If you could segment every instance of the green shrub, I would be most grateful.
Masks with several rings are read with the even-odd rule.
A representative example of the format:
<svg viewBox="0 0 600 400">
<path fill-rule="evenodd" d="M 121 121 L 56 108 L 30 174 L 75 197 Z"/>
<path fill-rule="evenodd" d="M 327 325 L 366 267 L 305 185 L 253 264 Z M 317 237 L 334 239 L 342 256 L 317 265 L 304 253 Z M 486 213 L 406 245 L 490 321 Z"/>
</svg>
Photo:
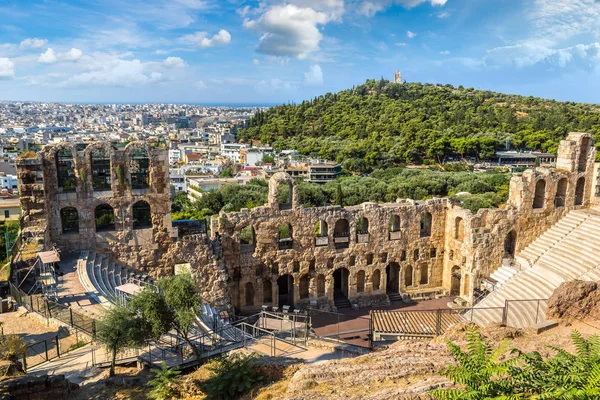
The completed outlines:
<svg viewBox="0 0 600 400">
<path fill-rule="evenodd" d="M 163 361 L 160 368 L 155 371 L 155 377 L 147 383 L 153 388 L 148 395 L 148 399 L 162 400 L 173 399 L 176 394 L 176 383 L 181 372 L 176 368 L 168 368 L 165 362 Z"/>
<path fill-rule="evenodd" d="M 252 356 L 235 355 L 221 357 L 207 364 L 207 368 L 216 374 L 204 382 L 204 389 L 207 394 L 207 400 L 232 400 L 240 398 L 242 395 L 248 392 L 263 379 L 255 368 L 255 358 Z"/>
</svg>

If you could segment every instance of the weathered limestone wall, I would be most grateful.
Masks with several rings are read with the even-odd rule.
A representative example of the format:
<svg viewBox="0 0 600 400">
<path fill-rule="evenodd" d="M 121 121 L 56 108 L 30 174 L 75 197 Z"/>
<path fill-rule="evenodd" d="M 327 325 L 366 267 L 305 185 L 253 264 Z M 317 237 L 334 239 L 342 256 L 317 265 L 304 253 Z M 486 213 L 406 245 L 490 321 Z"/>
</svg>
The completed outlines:
<svg viewBox="0 0 600 400">
<path fill-rule="evenodd" d="M 47 146 L 42 153 L 47 197 L 48 226 L 51 238 L 58 246 L 67 250 L 76 249 L 97 249 L 129 264 L 140 265 L 151 269 L 156 267 L 161 254 L 168 246 L 173 233 L 170 214 L 170 193 L 168 173 L 168 152 L 163 149 L 152 148 L 144 142 L 133 142 L 121 150 L 115 149 L 111 143 L 98 143 L 92 144 L 79 151 L 74 144 L 64 143 L 54 146 Z M 129 165 L 131 151 L 136 148 L 142 148 L 148 155 L 150 165 L 149 172 L 149 184 L 147 189 L 131 189 Z M 94 191 L 91 159 L 92 151 L 103 148 L 110 156 L 111 186 L 110 190 Z M 58 182 L 56 155 L 60 149 L 69 149 L 73 157 L 76 186 L 76 192 L 65 192 Z M 107 204 L 114 208 L 115 229 L 107 232 L 96 232 L 95 208 L 102 204 Z M 152 228 L 133 229 L 132 206 L 139 201 L 145 201 L 150 205 L 152 222 Z M 63 233 L 60 211 L 66 207 L 76 207 L 79 217 L 79 233 Z"/>
<path fill-rule="evenodd" d="M 444 294 L 458 295 L 470 302 L 481 281 L 502 265 L 513 261 L 514 256 L 569 211 L 600 202 L 597 186 L 598 172 L 594 167 L 595 151 L 590 134 L 572 133 L 560 145 L 557 169 L 537 168 L 512 176 L 508 203 L 504 208 L 479 210 L 475 215 L 450 199 L 434 199 L 422 202 L 403 200 L 385 204 L 365 203 L 359 206 L 305 208 L 299 205 L 295 181 L 285 173 L 277 173 L 270 180 L 268 205 L 250 210 L 221 214 L 211 220 L 211 238 L 201 234 L 179 238 L 171 225 L 167 154 L 165 150 L 152 148 L 143 143 L 133 143 L 119 151 L 107 143 L 93 144 L 81 150 L 69 144 L 47 147 L 38 158 L 17 161 L 24 227 L 39 231 L 45 245 L 54 242 L 66 249 L 93 249 L 110 254 L 113 258 L 158 277 L 172 274 L 175 263 L 190 263 L 205 301 L 221 310 L 233 306 L 242 311 L 258 310 L 263 304 L 330 307 L 346 297 L 355 307 L 386 304 L 390 296 L 409 295 L 417 299 Z M 91 151 L 104 147 L 110 155 L 111 189 L 106 191 L 94 191 L 90 161 Z M 138 146 L 146 149 L 150 161 L 148 189 L 132 189 L 128 168 L 131 151 Z M 63 147 L 71 149 L 75 163 L 76 191 L 67 194 L 58 187 L 56 152 Z M 111 204 L 115 213 L 115 230 L 96 233 L 94 209 L 100 204 Z M 133 229 L 132 206 L 143 199 L 151 208 L 152 228 Z M 60 212 L 63 207 L 75 207 L 79 215 L 79 233 L 63 233 Z M 279 191 L 285 185 L 289 186 L 290 196 L 286 203 L 278 203 Z M 316 232 L 316 225 L 321 220 L 323 233 Z"/>
</svg>

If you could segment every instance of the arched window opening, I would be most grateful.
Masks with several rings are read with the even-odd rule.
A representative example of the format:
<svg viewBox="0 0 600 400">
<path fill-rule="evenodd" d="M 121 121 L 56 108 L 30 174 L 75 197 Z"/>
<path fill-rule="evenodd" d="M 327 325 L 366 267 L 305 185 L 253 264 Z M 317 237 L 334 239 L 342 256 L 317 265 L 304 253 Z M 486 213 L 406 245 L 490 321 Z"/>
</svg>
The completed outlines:
<svg viewBox="0 0 600 400">
<path fill-rule="evenodd" d="M 77 185 L 75 174 L 75 166 L 72 151 L 68 148 L 61 148 L 56 153 L 56 160 L 57 176 L 58 186 L 65 192 L 75 192 Z"/>
<path fill-rule="evenodd" d="M 278 293 L 278 306 L 288 305 L 292 306 L 294 299 L 294 280 L 292 275 L 288 274 L 281 276 L 277 279 Z"/>
<path fill-rule="evenodd" d="M 266 278 L 263 282 L 263 302 L 266 303 L 271 303 L 273 302 L 272 297 L 272 284 L 271 280 L 267 279 Z"/>
<path fill-rule="evenodd" d="M 461 217 L 457 217 L 455 221 L 455 230 L 454 235 L 455 239 L 461 242 L 464 240 L 464 233 L 465 235 L 464 226 L 464 221 Z"/>
<path fill-rule="evenodd" d="M 390 217 L 389 226 L 389 231 L 392 232 L 399 232 L 400 230 L 400 218 L 398 215 L 394 215 Z"/>
<path fill-rule="evenodd" d="M 95 213 L 96 231 L 98 232 L 115 230 L 115 218 L 114 209 L 110 205 L 106 204 L 101 204 L 95 208 Z"/>
<path fill-rule="evenodd" d="M 279 210 L 286 210 L 292 208 L 292 194 L 293 192 L 291 183 L 280 183 L 278 189 L 278 195 L 277 197 L 279 205 Z"/>
<path fill-rule="evenodd" d="M 364 217 L 360 219 L 359 220 L 357 224 L 357 233 L 360 234 L 368 234 L 369 232 L 369 222 L 367 218 Z"/>
<path fill-rule="evenodd" d="M 339 219 L 341 220 L 336 221 L 334 228 L 334 239 L 336 249 L 348 248 L 349 246 L 350 228 L 348 220 L 344 219 Z"/>
<path fill-rule="evenodd" d="M 452 268 L 451 275 L 451 284 L 450 295 L 453 296 L 459 296 L 460 294 L 461 276 L 461 271 L 459 266 L 455 266 Z"/>
<path fill-rule="evenodd" d="M 567 188 L 568 182 L 566 178 L 561 178 L 558 183 L 557 185 L 557 189 L 555 199 L 555 207 L 557 208 L 564 207 L 567 193 Z"/>
<path fill-rule="evenodd" d="M 292 229 L 291 225 L 286 223 L 279 225 L 278 230 L 278 235 L 279 249 L 282 250 L 291 249 L 293 246 Z"/>
<path fill-rule="evenodd" d="M 317 278 L 317 297 L 324 297 L 325 295 L 325 283 L 326 283 L 324 275 L 319 275 Z"/>
<path fill-rule="evenodd" d="M 380 289 L 380 285 L 381 273 L 379 269 L 373 271 L 371 279 L 372 283 L 372 287 L 374 291 L 378 290 Z"/>
<path fill-rule="evenodd" d="M 76 208 L 72 207 L 66 207 L 60 210 L 60 212 L 62 231 L 63 234 L 75 234 L 79 233 L 79 221 L 78 212 Z"/>
<path fill-rule="evenodd" d="M 514 256 L 516 247 L 517 236 L 516 232 L 512 229 L 507 235 L 504 242 L 504 252 L 505 256 Z"/>
<path fill-rule="evenodd" d="M 533 206 L 534 209 L 540 209 L 544 208 L 545 199 L 546 181 L 543 179 L 541 179 L 536 182 L 535 190 Z"/>
<path fill-rule="evenodd" d="M 400 284 L 400 265 L 395 262 L 391 262 L 386 268 L 386 275 L 387 279 L 386 288 L 386 292 L 389 294 L 398 293 Z"/>
<path fill-rule="evenodd" d="M 300 279 L 299 284 L 300 299 L 308 299 L 309 297 L 309 279 L 307 275 L 303 275 Z"/>
<path fill-rule="evenodd" d="M 149 168 L 150 164 L 147 149 L 140 147 L 136 147 L 131 150 L 129 160 L 129 164 L 128 166 L 131 179 L 131 185 L 132 189 L 147 189 L 149 186 Z"/>
<path fill-rule="evenodd" d="M 432 219 L 432 215 L 430 212 L 426 212 L 421 215 L 420 228 L 420 236 L 423 237 L 427 237 L 431 236 Z"/>
<path fill-rule="evenodd" d="M 405 287 L 409 287 L 413 285 L 413 267 L 410 265 L 408 265 L 405 270 L 404 277 L 404 283 Z"/>
<path fill-rule="evenodd" d="M 587 165 L 587 161 L 590 148 L 591 145 L 589 137 L 584 137 L 581 141 L 580 154 L 578 162 L 578 172 L 585 172 Z"/>
<path fill-rule="evenodd" d="M 253 228 L 251 225 L 247 225 L 249 226 L 246 226 L 240 230 L 240 243 L 242 247 L 249 248 L 253 248 L 255 244 L 255 233 Z"/>
<path fill-rule="evenodd" d="M 579 206 L 583 204 L 584 197 L 585 183 L 585 179 L 584 177 L 580 177 L 577 181 L 575 195 L 575 201 L 574 206 Z"/>
<path fill-rule="evenodd" d="M 426 264 L 422 264 L 420 267 L 420 284 L 423 285 L 424 285 L 428 284 L 428 265 Z"/>
<path fill-rule="evenodd" d="M 365 271 L 362 270 L 357 272 L 357 292 L 359 293 L 363 293 L 365 288 Z"/>
<path fill-rule="evenodd" d="M 134 204 L 132 208 L 133 222 L 133 229 L 140 229 L 151 228 L 152 226 L 151 209 L 149 204 L 145 201 L 139 201 Z"/>
<path fill-rule="evenodd" d="M 315 236 L 318 237 L 327 237 L 328 235 L 328 227 L 327 223 L 323 220 L 319 220 L 315 225 Z"/>
<path fill-rule="evenodd" d="M 109 152 L 103 148 L 99 148 L 91 151 L 91 161 L 92 177 L 93 189 L 96 191 L 106 191 L 111 190 L 111 165 Z"/>
<path fill-rule="evenodd" d="M 254 288 L 253 283 L 249 282 L 245 284 L 245 306 L 253 306 L 254 304 Z"/>
</svg>

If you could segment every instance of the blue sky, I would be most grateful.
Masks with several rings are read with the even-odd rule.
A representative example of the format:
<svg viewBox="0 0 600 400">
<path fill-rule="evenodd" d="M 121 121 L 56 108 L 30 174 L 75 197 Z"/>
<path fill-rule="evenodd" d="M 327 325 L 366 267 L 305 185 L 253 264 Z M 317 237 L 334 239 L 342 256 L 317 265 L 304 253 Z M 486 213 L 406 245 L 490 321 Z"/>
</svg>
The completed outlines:
<svg viewBox="0 0 600 400">
<path fill-rule="evenodd" d="M 564 100 L 600 103 L 600 0 L 277 0 L 252 1 L 238 0 L 0 0 L 0 99 L 19 100 L 82 102 L 195 102 L 216 103 L 239 102 L 276 103 L 301 100 L 351 87 L 369 78 L 392 77 L 398 68 L 406 80 L 457 85 Z"/>
</svg>

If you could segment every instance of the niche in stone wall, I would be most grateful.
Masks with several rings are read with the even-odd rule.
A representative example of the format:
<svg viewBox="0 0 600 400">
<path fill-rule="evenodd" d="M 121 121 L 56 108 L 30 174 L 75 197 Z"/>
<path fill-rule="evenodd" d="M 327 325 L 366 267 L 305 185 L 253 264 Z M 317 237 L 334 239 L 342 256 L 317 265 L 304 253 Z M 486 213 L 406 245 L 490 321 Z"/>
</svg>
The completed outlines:
<svg viewBox="0 0 600 400">
<path fill-rule="evenodd" d="M 588 137 L 583 137 L 581 141 L 580 148 L 580 153 L 578 163 L 578 172 L 586 172 L 587 162 L 591 144 L 591 139 Z"/>
<path fill-rule="evenodd" d="M 240 230 L 240 240 L 241 250 L 245 252 L 253 250 L 255 246 L 255 234 L 254 229 L 251 225 L 247 225 Z"/>
<path fill-rule="evenodd" d="M 318 297 L 322 297 L 325 296 L 325 276 L 323 275 L 318 275 L 317 280 L 317 295 Z"/>
<path fill-rule="evenodd" d="M 245 305 L 248 306 L 253 306 L 254 304 L 254 287 L 252 283 L 248 281 L 245 285 Z"/>
<path fill-rule="evenodd" d="M 418 282 L 422 285 L 424 285 L 428 284 L 428 265 L 426 264 L 421 264 L 420 268 L 420 282 Z"/>
<path fill-rule="evenodd" d="M 413 285 L 413 267 L 410 265 L 409 265 L 405 268 L 404 275 L 404 285 L 405 287 L 409 287 Z"/>
<path fill-rule="evenodd" d="M 464 222 L 463 218 L 459 217 L 458 216 L 455 220 L 455 227 L 454 238 L 459 241 L 463 243 L 465 233 Z"/>
<path fill-rule="evenodd" d="M 577 181 L 575 195 L 575 200 L 574 204 L 575 206 L 579 206 L 583 204 L 584 196 L 585 183 L 585 179 L 584 177 L 580 177 Z"/>
<path fill-rule="evenodd" d="M 362 271 L 358 271 L 356 276 L 357 282 L 357 292 L 359 293 L 363 293 L 365 288 L 365 271 L 361 270 Z"/>
<path fill-rule="evenodd" d="M 421 215 L 420 228 L 420 236 L 423 237 L 427 237 L 431 236 L 432 222 L 432 215 L 430 212 L 426 212 Z"/>
<path fill-rule="evenodd" d="M 273 302 L 272 297 L 272 283 L 270 279 L 265 279 L 263 282 L 263 302 L 266 303 L 271 303 Z"/>
<path fill-rule="evenodd" d="M 564 207 L 567 194 L 567 188 L 568 182 L 567 178 L 562 178 L 558 181 L 557 188 L 555 199 L 555 207 L 557 208 Z"/>
<path fill-rule="evenodd" d="M 372 283 L 372 286 L 373 290 L 379 290 L 380 288 L 380 284 L 381 274 L 380 270 L 377 269 L 373 271 L 371 279 Z"/>
<path fill-rule="evenodd" d="M 533 208 L 536 209 L 540 209 L 544 208 L 545 204 L 545 200 L 546 182 L 544 179 L 539 179 L 536 183 L 534 195 Z"/>
<path fill-rule="evenodd" d="M 309 297 L 309 278 L 307 275 L 303 275 L 300 279 L 299 284 L 299 289 L 300 299 L 308 299 Z"/>
</svg>

